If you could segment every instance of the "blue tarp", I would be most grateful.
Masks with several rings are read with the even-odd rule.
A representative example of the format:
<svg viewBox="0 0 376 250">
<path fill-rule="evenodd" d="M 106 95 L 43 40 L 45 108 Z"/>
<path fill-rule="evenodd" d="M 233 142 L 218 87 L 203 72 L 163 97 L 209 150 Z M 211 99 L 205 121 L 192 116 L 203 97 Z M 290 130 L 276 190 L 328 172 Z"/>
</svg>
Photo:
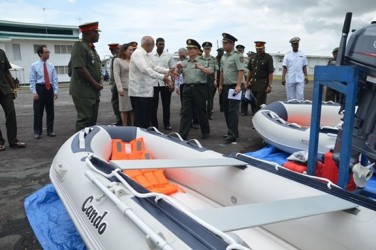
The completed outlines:
<svg viewBox="0 0 376 250">
<path fill-rule="evenodd" d="M 80 236 L 71 219 L 52 184 L 49 184 L 31 195 L 25 199 L 24 204 L 25 210 L 30 224 L 39 242 L 44 249 L 86 249 L 84 244 Z"/>
<path fill-rule="evenodd" d="M 245 153 L 245 155 L 247 155 L 260 159 L 277 163 L 277 164 L 282 165 L 288 160 L 285 159 L 291 155 L 282 151 L 281 151 L 275 147 L 270 145 L 267 145 L 267 146 L 257 151 Z"/>
</svg>

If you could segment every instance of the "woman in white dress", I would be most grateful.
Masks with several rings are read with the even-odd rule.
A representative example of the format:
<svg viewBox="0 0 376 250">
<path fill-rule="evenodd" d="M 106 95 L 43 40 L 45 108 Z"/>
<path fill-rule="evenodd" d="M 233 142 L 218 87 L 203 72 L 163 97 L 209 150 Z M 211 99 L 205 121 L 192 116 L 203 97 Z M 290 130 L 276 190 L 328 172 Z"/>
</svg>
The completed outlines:
<svg viewBox="0 0 376 250">
<path fill-rule="evenodd" d="M 123 44 L 120 48 L 118 53 L 118 57 L 114 59 L 113 70 L 115 83 L 119 94 L 119 110 L 121 114 L 122 122 L 124 126 L 130 125 L 133 126 L 134 120 L 134 116 L 130 99 L 128 95 L 129 75 L 129 64 L 131 56 L 135 48 L 131 42 L 127 44 Z"/>
</svg>

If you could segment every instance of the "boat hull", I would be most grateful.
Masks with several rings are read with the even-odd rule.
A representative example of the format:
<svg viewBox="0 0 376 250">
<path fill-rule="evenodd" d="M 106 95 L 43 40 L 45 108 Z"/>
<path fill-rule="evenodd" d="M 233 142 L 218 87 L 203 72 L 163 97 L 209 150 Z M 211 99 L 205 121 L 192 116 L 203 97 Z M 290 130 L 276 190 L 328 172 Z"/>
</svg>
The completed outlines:
<svg viewBox="0 0 376 250">
<path fill-rule="evenodd" d="M 283 102 L 279 101 L 266 106 L 257 112 L 254 116 L 252 122 L 256 130 L 263 139 L 268 143 L 285 152 L 292 153 L 303 150 L 308 151 L 310 136 L 311 114 L 312 103 L 308 102 Z M 330 103 L 323 103 L 322 108 L 320 125 L 322 129 L 319 134 L 319 140 L 318 153 L 321 155 L 325 154 L 329 149 L 333 149 L 336 141 L 338 130 L 337 126 L 342 123 L 341 122 L 342 115 L 338 114 L 340 107 L 339 105 Z"/>
<path fill-rule="evenodd" d="M 177 138 L 135 128 L 129 129 L 96 126 L 84 136 L 82 131 L 74 135 L 64 143 L 55 157 L 50 170 L 50 178 L 73 221 L 88 248 L 93 249 L 116 249 L 120 248 L 135 249 L 170 249 L 199 249 L 189 244 L 177 230 L 163 222 L 164 218 L 155 215 L 145 208 L 141 199 L 136 198 L 123 184 L 105 177 L 87 166 L 87 157 L 93 154 L 107 162 L 111 155 L 111 140 L 117 137 L 129 142 L 132 138 L 143 137 L 147 148 L 155 159 L 175 159 L 179 160 L 223 158 L 227 158 L 219 153 L 182 141 Z M 244 167 L 224 166 L 215 166 L 195 168 L 176 168 L 166 169 L 165 173 L 169 180 L 179 185 L 180 191 L 168 197 L 179 207 L 192 212 L 201 210 L 277 201 L 322 195 L 327 193 L 248 164 Z M 371 235 L 376 223 L 376 213 L 370 209 L 359 206 L 351 213 L 342 211 L 334 212 L 249 228 L 240 229 L 229 232 L 240 242 L 244 242 L 244 246 L 254 249 L 372 249 L 376 244 L 376 238 Z M 126 214 L 129 210 L 164 240 L 164 246 L 157 246 L 134 221 L 131 217 Z M 109 195 L 105 195 L 104 189 L 108 189 L 120 203 L 116 205 Z M 267 213 L 262 215 L 266 218 L 272 216 Z M 93 183 L 101 183 L 103 189 Z M 241 215 L 233 214 L 234 218 Z"/>
</svg>

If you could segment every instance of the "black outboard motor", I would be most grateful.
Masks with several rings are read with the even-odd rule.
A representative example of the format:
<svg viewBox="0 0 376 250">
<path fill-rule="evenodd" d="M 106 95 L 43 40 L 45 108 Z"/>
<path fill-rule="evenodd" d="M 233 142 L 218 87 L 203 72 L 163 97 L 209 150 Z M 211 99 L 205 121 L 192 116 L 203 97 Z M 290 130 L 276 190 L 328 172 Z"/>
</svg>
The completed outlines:
<svg viewBox="0 0 376 250">
<path fill-rule="evenodd" d="M 337 65 L 360 65 L 360 73 L 358 85 L 357 103 L 358 107 L 355 115 L 352 139 L 352 151 L 350 163 L 350 170 L 356 162 L 358 162 L 360 154 L 366 155 L 373 163 L 376 159 L 376 88 L 376 22 L 372 22 L 371 24 L 355 31 L 349 39 L 347 46 L 341 43 L 340 50 L 342 49 L 342 53 L 345 51 L 344 55 L 340 58 L 337 57 Z M 339 160 L 340 147 L 343 136 L 350 136 L 339 133 L 334 151 L 337 160 Z M 339 57 L 341 52 L 339 51 Z"/>
</svg>

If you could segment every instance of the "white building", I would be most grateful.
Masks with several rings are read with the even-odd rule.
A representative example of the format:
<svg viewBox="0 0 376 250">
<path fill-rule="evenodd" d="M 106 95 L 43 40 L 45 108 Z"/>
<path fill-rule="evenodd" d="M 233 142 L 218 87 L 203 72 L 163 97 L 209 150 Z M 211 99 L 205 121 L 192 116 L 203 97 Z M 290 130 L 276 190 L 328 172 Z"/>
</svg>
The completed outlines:
<svg viewBox="0 0 376 250">
<path fill-rule="evenodd" d="M 70 55 L 74 42 L 79 39 L 79 28 L 76 26 L 54 25 L 35 24 L 5 21 L 0 20 L 0 48 L 4 50 L 13 68 L 11 72 L 14 78 L 18 78 L 21 84 L 28 84 L 28 78 L 31 64 L 39 59 L 36 51 L 39 45 L 46 45 L 51 53 L 49 61 L 54 65 L 58 76 L 59 82 L 69 82 L 70 79 L 68 75 L 68 63 L 70 59 Z"/>
</svg>

